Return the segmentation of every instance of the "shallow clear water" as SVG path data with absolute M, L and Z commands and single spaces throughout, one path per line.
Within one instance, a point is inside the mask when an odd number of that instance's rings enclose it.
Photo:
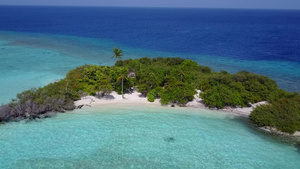
M 245 125 L 242 121 L 231 115 L 213 111 L 184 108 L 169 108 L 157 107 L 122 106 L 115 109 L 113 105 L 100 108 L 91 108 L 58 115 L 40 122 L 30 122 L 8 123 L 0 127 L 0 168 L 298 168 L 300 164 L 300 152 L 291 142 L 283 142 L 278 138 L 273 138 Z
M 29 47 L 15 46 L 9 45 L 7 41 L 0 41 L 0 70 L 1 72 L 0 76 L 1 80 L 0 87 L 1 85 L 0 96 L 0 103 L 7 103 L 10 99 L 15 98 L 16 94 L 25 90 L 27 90 L 33 87 L 40 87 L 45 85 L 58 79 L 63 78 L 66 71 L 72 69 L 75 65 L 80 66 L 80 60 L 72 57 L 64 56 L 55 51 L 44 49 L 35 48 Z
M 85 64 L 110 65 L 114 64 L 116 60 L 112 58 L 112 53 L 113 45 L 108 41 L 104 41 L 88 38 L 84 38 L 69 36 L 61 36 L 37 34 L 31 34 L 11 32 L 0 32 L 0 79 L 0 104 L 8 103 L 11 99 L 15 98 L 16 94 L 34 87 L 41 87 L 62 78 L 64 78 L 66 73 L 70 70 Z M 138 53 L 134 54 L 126 52 L 127 60 L 129 57 L 133 59 L 138 57 L 145 56 Z M 153 55 L 158 57 L 154 51 Z

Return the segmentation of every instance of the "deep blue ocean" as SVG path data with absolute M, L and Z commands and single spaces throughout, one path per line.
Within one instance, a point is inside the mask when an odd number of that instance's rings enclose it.
M 197 55 L 204 55 L 221 56 L 231 58 L 246 60 L 255 60 L 290 61 L 300 62 L 300 11 L 273 10 L 204 9 L 178 9 L 156 8 L 119 8 L 63 7 L 13 7 L 1 6 L 0 11 L 1 16 L 0 23 L 0 29 L 3 31 L 12 31 L 38 33 L 68 35 L 95 38 L 108 39 L 135 48 L 139 48 L 155 50 L 167 52 Z
M 181 57 L 194 60 L 203 65 L 209 66 L 215 71 L 226 70 L 231 73 L 244 70 L 269 76 L 277 82 L 280 87 L 289 91 L 300 91 L 300 10 L 263 10 L 147 8 L 75 7 L 58 7 L 0 6 L 0 105 L 7 103 L 18 93 L 33 87 L 40 87 L 64 77 L 69 70 L 84 64 L 113 65 L 116 60 L 112 58 L 112 49 L 117 46 L 124 51 L 124 59 L 146 57 Z M 136 168 L 290 168 L 300 168 L 300 149 L 295 140 L 278 136 L 263 132 L 249 125 L 247 120 L 217 111 L 198 109 L 129 105 L 108 105 L 100 108 L 96 107 L 59 114 L 54 117 L 40 121 L 8 123 L 0 126 L 0 168 Z
M 115 46 L 122 48 L 126 55 L 124 59 L 148 56 L 153 57 L 161 56 L 166 57 L 173 57 L 177 56 L 195 60 L 200 64 L 210 66 L 216 71 L 224 70 L 234 73 L 241 70 L 245 70 L 269 76 L 278 82 L 280 87 L 290 91 L 300 91 L 300 10 L 267 10 L 225 9 L 193 9 L 159 8 L 121 8 L 99 7 L 53 7 L 11 6 L 0 6 L 0 40 L 9 41 L 11 45 L 28 46 L 37 48 L 54 50 L 72 57 L 80 52 L 68 53 L 63 47 L 58 51 L 59 46 L 69 44 L 77 47 L 73 48 L 82 49 L 80 57 L 84 59 L 96 60 L 97 51 L 91 54 L 95 50 L 102 48 L 102 54 L 106 52 L 109 57 L 111 53 L 111 49 Z M 33 37 L 41 38 L 42 35 L 44 39 L 33 41 Z M 100 61 L 96 64 L 114 64 Z M 72 39 L 68 42 L 63 41 L 67 38 Z M 45 43 L 54 39 L 58 41 Z M 63 37 L 50 37 L 55 35 Z

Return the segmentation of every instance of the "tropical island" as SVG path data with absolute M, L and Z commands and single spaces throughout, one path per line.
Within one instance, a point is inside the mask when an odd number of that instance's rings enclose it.
M 94 96 L 98 98 L 103 98 L 108 96 L 113 91 L 124 97 L 124 93 L 132 93 L 135 89 L 151 103 L 159 99 L 162 105 L 175 105 L 183 107 L 195 99 L 195 96 L 201 98 L 201 103 L 209 108 L 221 109 L 225 107 L 250 107 L 252 104 L 264 101 L 268 103 L 255 107 L 249 116 L 251 121 L 258 126 L 266 126 L 275 131 L 286 132 L 292 134 L 300 129 L 300 96 L 297 92 L 291 93 L 279 88 L 275 81 L 265 76 L 243 71 L 233 74 L 231 74 L 225 71 L 217 72 L 212 71 L 210 67 L 198 65 L 195 61 L 178 58 L 166 58 L 160 57 L 152 59 L 146 57 L 138 59 L 134 59 L 122 60 L 122 49 L 114 48 L 114 57 L 118 58 L 114 66 L 83 65 L 68 72 L 65 78 L 46 86 L 25 91 L 17 95 L 11 102 L 0 107 L 0 123 L 46 117 L 50 116 L 57 112 L 63 112 L 83 107 L 83 104 L 75 106 L 74 102 L 88 96 Z

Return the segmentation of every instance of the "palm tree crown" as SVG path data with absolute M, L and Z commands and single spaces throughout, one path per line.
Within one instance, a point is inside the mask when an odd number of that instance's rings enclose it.
M 123 56 L 123 51 L 122 50 L 117 48 L 118 47 L 114 47 L 113 51 L 114 53 L 115 54 L 111 57 L 115 57 L 121 60 L 121 56 Z

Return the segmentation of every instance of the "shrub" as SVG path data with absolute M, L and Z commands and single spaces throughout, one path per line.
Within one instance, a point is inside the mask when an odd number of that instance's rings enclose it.
M 156 94 L 157 93 L 155 89 L 151 90 L 147 95 L 147 100 L 150 102 L 154 102 Z
M 296 96 L 292 98 L 284 98 L 272 103 L 273 104 L 259 106 L 255 108 L 252 112 L 250 116 L 250 119 L 256 124 L 260 126 L 268 126 L 275 127 L 279 130 L 284 132 L 293 133 L 298 130 L 300 130 L 300 96 Z

